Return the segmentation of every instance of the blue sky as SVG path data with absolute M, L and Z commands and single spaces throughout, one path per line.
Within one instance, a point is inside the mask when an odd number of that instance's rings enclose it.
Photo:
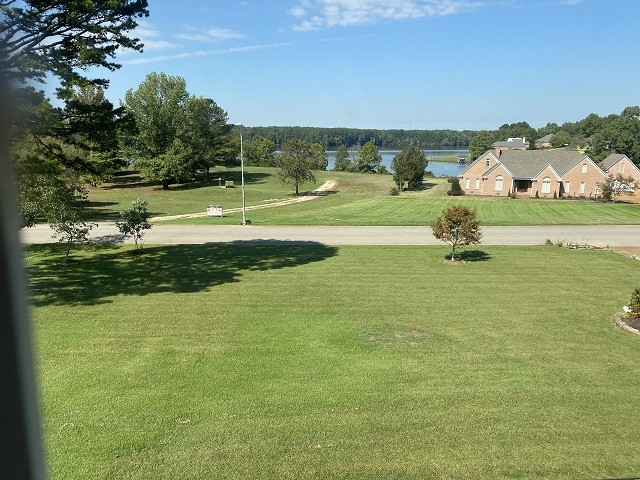
M 117 57 L 124 66 L 117 72 L 99 72 L 111 82 L 107 96 L 117 104 L 127 90 L 138 86 L 149 72 L 161 72 L 186 78 L 188 92 L 211 98 L 229 113 L 229 121 L 250 126 L 293 125 L 332 127 L 426 129 L 495 129 L 502 124 L 525 120 L 537 128 L 549 122 L 577 121 L 592 112 L 602 115 L 619 112 L 626 106 L 640 104 L 640 44 L 639 35 L 640 0 L 283 0 L 279 1 L 183 0 L 179 2 L 150 0 L 150 15 L 135 32 L 146 44 L 144 53 L 124 52 Z

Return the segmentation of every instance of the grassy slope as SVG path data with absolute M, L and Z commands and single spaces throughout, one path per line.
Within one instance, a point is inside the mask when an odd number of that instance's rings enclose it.
M 482 223 L 486 225 L 604 224 L 640 224 L 640 206 L 628 204 L 609 204 L 568 200 L 557 201 L 545 200 L 510 200 L 503 198 L 447 197 L 448 184 L 442 179 L 427 179 L 427 188 L 420 192 L 406 192 L 394 198 L 387 193 L 393 185 L 391 176 L 386 176 L 332 172 L 317 172 L 317 185 L 309 184 L 304 187 L 310 190 L 330 179 L 338 181 L 335 191 L 323 198 L 298 204 L 247 212 L 247 218 L 256 225 L 429 225 L 443 209 L 454 204 L 462 204 L 476 209 Z M 208 186 L 196 185 L 177 186 L 167 193 L 158 187 L 143 184 L 125 185 L 108 185 L 90 190 L 90 198 L 94 203 L 94 214 L 102 218 L 113 218 L 118 210 L 130 206 L 130 202 L 139 196 L 148 200 L 153 215 L 177 214 L 203 212 L 207 204 L 222 204 L 226 209 L 241 207 L 241 189 L 220 189 L 214 179 Z M 248 169 L 246 190 L 247 206 L 258 205 L 274 200 L 292 198 L 292 188 L 280 183 L 273 175 L 274 169 L 252 167 Z M 240 214 L 229 214 L 224 218 L 196 218 L 180 220 L 174 223 L 237 224 L 240 220 Z M 223 173 L 226 178 L 233 178 L 239 186 L 239 172 L 230 170 Z
M 637 285 L 640 263 L 613 253 L 571 251 L 555 247 L 481 247 L 483 260 L 450 267 L 442 262 L 447 247 L 252 247 L 204 245 L 200 246 L 151 246 L 143 256 L 132 256 L 120 247 L 85 247 L 82 260 L 61 268 L 56 246 L 32 246 L 30 256 L 35 325 L 43 390 L 45 433 L 53 478 L 524 478 L 605 478 L 637 476 L 640 431 L 639 338 L 615 328 L 610 318 Z

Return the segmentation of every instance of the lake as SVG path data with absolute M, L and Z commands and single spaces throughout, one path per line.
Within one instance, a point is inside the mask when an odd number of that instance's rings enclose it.
M 438 157 L 450 157 L 452 156 L 468 158 L 469 150 L 423 150 L 429 161 L 426 171 L 432 171 L 435 177 L 442 177 L 455 176 L 464 169 L 467 165 L 459 165 L 453 162 L 447 162 L 437 161 Z M 392 160 L 401 150 L 378 150 L 382 158 L 382 163 L 391 171 L 390 165 Z M 327 151 L 328 157 L 328 170 L 332 170 L 335 162 L 335 151 Z

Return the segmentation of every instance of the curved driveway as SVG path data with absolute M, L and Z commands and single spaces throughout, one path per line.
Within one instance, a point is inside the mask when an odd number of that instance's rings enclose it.
M 287 241 L 294 243 L 317 242 L 330 245 L 418 245 L 441 244 L 432 234 L 431 228 L 426 226 L 416 227 L 386 226 L 378 227 L 356 226 L 268 226 L 176 225 L 154 224 L 152 228 L 144 233 L 145 244 L 194 244 L 231 242 L 272 243 Z M 544 243 L 546 239 L 598 246 L 640 246 L 640 225 L 608 225 L 606 226 L 529 226 L 523 227 L 501 226 L 492 226 L 482 227 L 483 237 L 482 243 L 490 245 L 539 245 Z M 133 243 L 131 238 L 124 239 L 113 223 L 103 222 L 91 232 L 91 239 L 96 242 L 115 243 Z M 24 243 L 46 243 L 57 242 L 51 236 L 51 231 L 47 224 L 21 230 L 21 237 Z

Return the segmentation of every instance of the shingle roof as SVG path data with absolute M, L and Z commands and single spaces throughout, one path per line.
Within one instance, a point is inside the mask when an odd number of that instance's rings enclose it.
M 559 149 L 555 150 L 531 150 L 517 151 L 511 150 L 503 151 L 500 157 L 500 161 L 513 173 L 514 178 L 521 179 L 535 178 L 546 165 L 551 165 L 557 173 L 561 176 L 586 156 L 585 154 L 580 152 Z
M 509 141 L 498 141 L 493 143 L 491 147 L 499 147 L 520 148 L 526 148 L 529 146 L 529 142 L 524 142 L 522 138 L 516 138 Z
M 547 143 L 551 142 L 552 138 L 553 138 L 554 134 L 548 134 L 537 140 L 536 141 L 535 143 Z
M 620 154 L 611 154 L 603 160 L 602 164 L 606 170 L 610 168 L 617 162 L 625 156 L 626 155 Z

